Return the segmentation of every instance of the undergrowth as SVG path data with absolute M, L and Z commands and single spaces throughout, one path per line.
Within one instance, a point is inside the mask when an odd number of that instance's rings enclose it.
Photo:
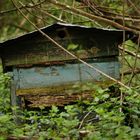
M 135 89 L 128 90 L 118 87 L 114 85 L 108 88 L 104 89 L 100 87 L 94 85 L 90 85 L 94 91 L 92 94 L 93 98 L 89 101 L 85 100 L 86 101 L 79 100 L 76 104 L 64 106 L 63 108 L 54 106 L 48 109 L 42 107 L 38 110 L 23 110 L 25 111 L 18 110 L 18 115 L 19 113 L 18 119 L 20 119 L 20 123 L 16 124 L 18 123 L 14 119 L 18 116 L 15 116 L 12 111 L 17 107 L 11 108 L 10 104 L 9 81 L 9 77 L 1 72 L 0 75 L 0 140 L 3 140 L 8 138 L 25 139 L 37 139 L 42 140 L 46 139 L 59 140 L 76 140 L 80 139 L 89 140 L 134 140 L 140 139 L 140 96 L 137 90 Z M 122 94 L 124 98 L 120 98 Z

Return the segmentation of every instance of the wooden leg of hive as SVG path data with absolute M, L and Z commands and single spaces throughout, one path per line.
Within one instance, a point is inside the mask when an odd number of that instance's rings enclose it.
M 19 124 L 20 122 L 21 124 L 21 120 L 19 119 L 20 113 L 19 114 L 20 110 L 19 112 L 20 107 L 17 101 L 16 90 L 16 84 L 13 79 L 11 82 L 11 90 L 10 88 L 11 96 L 11 102 L 12 110 L 14 117 L 15 122 Z
M 11 94 L 11 103 L 12 107 L 16 107 L 17 106 L 17 102 L 16 91 L 16 85 L 14 81 L 12 79 L 11 84 L 11 90 L 10 88 Z

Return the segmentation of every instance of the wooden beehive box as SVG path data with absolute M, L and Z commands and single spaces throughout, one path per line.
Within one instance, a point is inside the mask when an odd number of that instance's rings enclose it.
M 62 50 L 56 46 L 49 40 L 44 37 L 39 31 L 35 31 L 30 33 L 7 41 L 0 44 L 0 54 L 2 61 L 4 72 L 8 72 L 12 73 L 11 92 L 11 97 L 12 105 L 24 105 L 32 107 L 45 106 L 57 105 L 61 105 L 68 104 L 79 99 L 88 99 L 90 96 L 90 92 L 86 89 L 82 89 L 82 87 L 78 89 L 74 89 L 74 85 L 78 83 L 82 85 L 82 84 L 87 82 L 100 83 L 110 83 L 101 74 L 94 70 L 79 62 Z M 118 44 L 122 43 L 123 33 L 122 31 L 114 30 L 106 30 L 94 28 L 90 28 L 76 25 L 64 24 L 59 23 L 40 29 L 64 47 L 77 56 L 92 65 L 101 70 L 105 73 L 116 79 L 119 79 L 119 66 L 118 57 L 119 53 L 118 48 Z

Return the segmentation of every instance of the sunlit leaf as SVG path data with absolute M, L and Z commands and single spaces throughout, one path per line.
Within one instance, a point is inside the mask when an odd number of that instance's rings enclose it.
M 75 44 L 72 43 L 68 45 L 67 49 L 70 50 L 74 50 L 78 48 L 78 46 L 79 45 Z

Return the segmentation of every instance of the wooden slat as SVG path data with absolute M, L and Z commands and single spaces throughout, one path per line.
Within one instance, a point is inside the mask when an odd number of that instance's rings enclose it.
M 68 84 L 77 82 L 94 81 L 103 81 L 106 79 L 101 74 L 94 70 L 88 67 L 83 64 L 64 64 L 66 65 L 44 67 L 40 67 L 22 68 L 15 68 L 14 73 L 15 78 L 18 79 L 17 87 L 19 88 L 19 87 L 23 89 L 26 88 L 37 88 L 44 87 L 55 86 L 63 84 Z M 91 62 L 90 64 L 101 70 L 105 73 L 117 79 L 119 78 L 119 64 L 117 61 L 113 61 L 111 62 L 101 62 L 97 63 Z
M 25 42 L 21 42 L 17 44 L 14 44 L 14 46 L 11 46 L 4 48 L 3 58 L 4 60 L 5 66 L 11 66 L 32 64 L 36 64 L 53 61 L 60 61 L 73 59 L 72 57 L 59 48 L 55 46 L 50 42 L 46 40 L 38 41 L 35 40 L 34 42 L 29 42 L 31 41 Z M 93 42 L 93 38 L 78 38 L 80 39 L 66 40 L 61 40 L 57 41 L 64 47 L 67 48 L 69 44 L 74 44 L 78 46 L 78 48 L 74 50 L 70 50 L 71 52 L 80 58 L 86 58 L 105 57 L 114 56 L 118 55 L 118 51 L 117 44 L 116 44 L 110 40 L 108 43 L 105 39 L 101 41 L 100 40 L 94 41 Z

